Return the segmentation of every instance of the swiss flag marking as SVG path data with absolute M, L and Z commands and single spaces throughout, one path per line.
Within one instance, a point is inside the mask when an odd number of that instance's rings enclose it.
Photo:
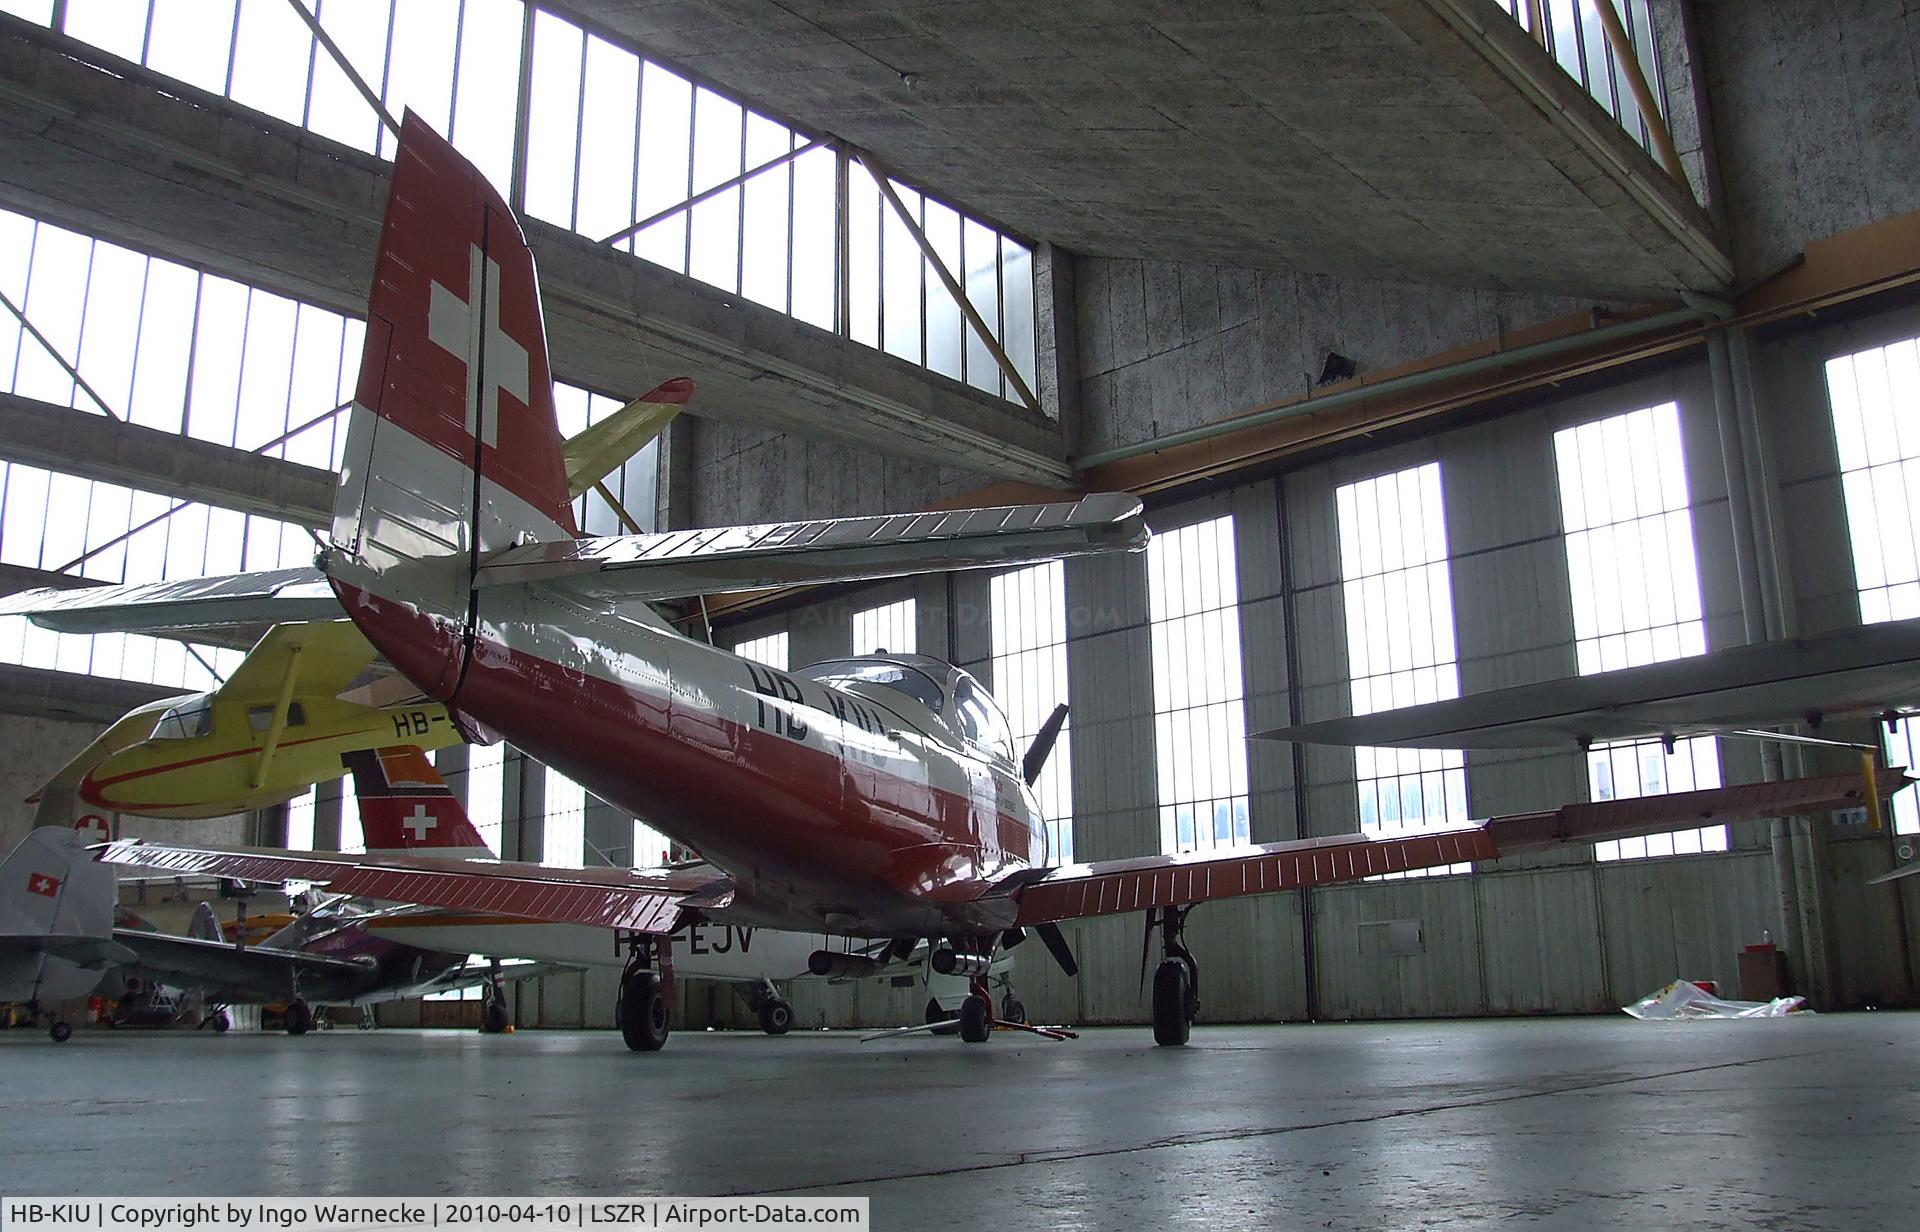
M 498 395 L 504 390 L 524 405 L 529 404 L 529 358 L 527 348 L 504 331 L 500 323 L 501 266 L 485 256 L 477 245 L 470 245 L 469 296 L 484 295 L 484 311 L 476 311 L 471 303 L 437 281 L 430 281 L 428 324 L 428 340 L 467 364 L 466 423 L 468 432 L 479 436 L 489 447 L 498 445 Z
M 427 836 L 438 824 L 438 819 L 421 803 L 416 803 L 412 814 L 402 821 L 403 826 L 410 831 L 413 841 L 417 843 L 423 842 Z
M 29 893 L 49 898 L 57 898 L 61 884 L 60 880 L 42 873 L 31 873 L 27 879 L 26 888 Z
M 98 814 L 86 814 L 77 819 L 73 828 L 88 843 L 102 843 L 110 841 L 111 836 L 106 819 Z

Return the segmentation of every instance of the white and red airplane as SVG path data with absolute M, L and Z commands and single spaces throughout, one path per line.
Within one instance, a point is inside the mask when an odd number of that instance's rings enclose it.
M 931 940 L 935 968 L 982 979 L 994 954 L 1033 928 L 1069 974 L 1075 969 L 1058 921 L 1141 911 L 1163 947 L 1151 998 L 1156 1041 L 1183 1043 L 1198 1007 L 1197 967 L 1181 936 L 1194 904 L 1694 824 L 1857 805 L 1864 779 L 1852 775 L 1562 808 L 1443 833 L 1375 840 L 1357 834 L 1181 855 L 1055 865 L 1031 787 L 1062 716 L 1020 758 L 999 708 L 968 672 L 927 656 L 876 654 L 779 672 L 680 635 L 647 602 L 748 585 L 860 579 L 1142 547 L 1147 535 L 1137 499 L 1095 494 L 1076 503 L 576 540 L 554 411 L 535 265 L 512 212 L 483 176 L 414 116 L 403 127 L 381 239 L 334 525 L 318 564 L 348 615 L 394 667 L 471 729 L 494 732 L 704 855 L 710 872 L 644 873 L 406 857 L 292 856 L 123 841 L 103 850 L 105 860 L 260 880 L 301 878 L 364 897 L 623 929 L 631 941 L 618 1018 L 629 1047 L 651 1051 L 666 1042 L 673 931 L 689 918 L 884 941 L 900 953 Z M 64 613 L 63 629 L 93 628 L 114 605 L 162 627 L 194 624 L 196 609 L 273 621 L 287 574 L 41 595 L 20 606 Z M 962 1007 L 962 1038 L 985 1041 L 998 1022 L 983 982 Z

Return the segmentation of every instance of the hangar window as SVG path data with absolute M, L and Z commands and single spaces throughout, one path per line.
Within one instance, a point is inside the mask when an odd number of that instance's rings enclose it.
M 357 372 L 363 325 L 346 317 L 0 210 L 0 289 L 39 333 L 38 339 L 11 312 L 0 310 L 0 390 L 84 414 L 112 414 L 138 425 L 330 470 L 337 469 L 344 444 L 344 410 Z M 300 525 L 15 464 L 0 463 L 0 563 L 128 584 L 310 564 L 315 540 Z M 57 635 L 17 617 L 0 617 L 0 662 L 190 688 L 211 688 L 241 660 L 239 652 L 135 635 Z M 652 444 L 607 479 L 607 488 L 639 517 L 651 518 L 656 454 Z M 619 408 L 616 400 L 557 385 L 556 398 L 565 425 L 576 430 Z M 580 512 L 590 532 L 619 533 L 613 513 L 599 495 L 589 495 Z M 76 366 L 85 384 L 76 381 L 62 362 Z
M 587 794 L 583 787 L 549 765 L 545 774 L 541 864 L 545 866 L 575 868 L 584 867 L 584 831 Z
M 789 670 L 789 634 L 785 631 L 779 631 L 754 638 L 746 639 L 735 643 L 732 650 L 735 654 L 781 671 Z
M 340 798 L 340 842 L 338 850 L 344 853 L 364 853 L 366 849 L 363 825 L 360 818 L 359 800 L 349 781 Z
M 1028 401 L 1036 383 L 1033 252 L 1015 238 L 880 173 L 821 135 L 801 132 L 541 5 L 506 0 L 301 0 L 392 117 L 411 108 L 473 161 L 518 209 L 824 329 L 839 333 L 1009 400 Z M 67 0 L 60 6 L 14 0 L 4 6 L 121 58 L 364 151 L 391 159 L 395 141 L 347 74 L 285 0 Z M 967 321 L 949 279 L 985 325 L 984 334 Z
M 501 854 L 500 843 L 503 807 L 504 772 L 506 747 L 503 742 L 487 746 L 469 745 L 465 787 L 466 808 L 471 822 L 481 837 L 497 856 Z
M 852 651 L 854 655 L 866 655 L 882 650 L 894 654 L 917 653 L 916 601 L 910 597 L 900 601 L 855 611 L 852 616 Z
M 1648 0 L 1499 0 L 1510 15 L 1541 42 L 1569 76 L 1580 83 L 1641 146 L 1652 149 L 1652 134 L 1636 103 L 1623 66 L 1605 32 L 1598 4 L 1612 7 L 1655 100 L 1664 113 L 1666 103 Z
M 1867 624 L 1920 617 L 1920 340 L 1908 340 L 1831 359 L 1826 368 L 1862 621 Z M 1912 767 L 1920 763 L 1920 725 L 1909 717 L 1883 736 L 1890 764 Z M 1920 833 L 1920 807 L 1913 787 L 1896 794 L 1893 803 L 1896 833 Z
M 672 857 L 672 845 L 665 835 L 641 821 L 634 818 L 631 828 L 632 847 L 630 861 L 634 868 L 654 868 L 668 863 Z
M 651 532 L 656 528 L 656 508 L 658 440 L 647 444 L 601 480 L 606 492 L 590 489 L 572 502 L 576 524 L 586 535 L 607 536 Z M 622 400 L 557 382 L 554 387 L 556 421 L 562 437 L 571 438 L 624 408 Z M 621 508 L 618 512 L 607 501 L 609 493 Z M 620 516 L 623 511 L 633 526 Z
M 317 788 L 309 787 L 307 791 L 291 800 L 287 805 L 286 842 L 287 849 L 297 851 L 313 850 L 314 841 L 315 811 L 317 797 Z
M 1154 535 L 1147 549 L 1148 590 L 1154 695 L 1158 794 L 1162 850 L 1169 853 L 1230 847 L 1250 843 L 1247 774 L 1234 524 L 1231 514 Z
M 1678 408 L 1671 402 L 1558 431 L 1554 442 L 1580 673 L 1586 675 L 1706 653 L 1706 645 Z M 1720 787 L 1718 745 L 1710 736 L 1679 741 L 1669 754 L 1656 741 L 1599 745 L 1589 752 L 1590 796 L 1597 801 Z M 1597 860 L 1727 851 L 1725 825 L 1595 844 Z
M 1336 502 L 1353 714 L 1360 715 L 1458 697 L 1459 685 L 1440 464 L 1435 462 L 1339 487 Z M 1463 753 L 1457 750 L 1411 750 L 1362 747 L 1354 751 L 1361 831 L 1383 839 L 1458 827 L 1469 821 Z M 1470 862 L 1384 875 L 1380 879 L 1472 872 Z
M 1012 725 L 1014 752 L 1023 753 L 1057 704 L 1068 702 L 1064 569 L 1059 560 L 993 575 L 989 584 L 993 693 Z M 1071 722 L 1062 729 L 1049 759 L 1034 786 L 1047 836 L 1049 860 L 1059 863 L 1071 862 L 1074 858 L 1071 777 Z

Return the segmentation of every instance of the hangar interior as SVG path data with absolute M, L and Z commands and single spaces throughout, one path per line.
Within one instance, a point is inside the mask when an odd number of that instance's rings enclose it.
M 988 505 L 1103 489 L 1140 493 L 1156 537 L 1144 553 L 870 585 L 717 596 L 688 625 L 778 668 L 882 648 L 947 657 L 995 691 L 1023 745 L 1058 701 L 1072 718 L 1039 789 L 1058 849 L 1086 860 L 1344 833 L 1398 834 L 1565 803 L 1752 781 L 1782 771 L 1757 744 L 1715 741 L 1523 755 L 1294 747 L 1243 737 L 1270 728 L 1920 614 L 1920 90 L 1913 19 L 1898 1 L 1333 0 L 1311 5 L 1089 3 L 391 2 L 0 0 L 0 580 L 10 591 L 306 564 L 329 512 L 393 140 L 340 61 L 395 115 L 412 108 L 485 169 L 520 212 L 540 265 L 563 428 L 574 431 L 670 376 L 696 380 L 690 411 L 580 504 L 589 534 Z M 1735 825 L 1204 907 L 1192 930 L 1211 1023 L 1606 1013 L 1681 975 L 1736 988 L 1742 946 L 1777 941 L 1795 987 L 1822 1009 L 1920 1001 L 1920 878 L 1865 890 L 1920 828 L 1911 790 L 1884 834 L 1842 819 Z M 59 634 L 0 620 L 0 836 L 10 845 L 33 821 L 25 797 L 108 721 L 141 702 L 218 683 L 240 651 L 129 636 Z M 575 866 L 657 861 L 664 837 L 509 746 L 443 749 L 437 763 L 501 856 Z M 1140 1023 L 1137 919 L 1069 925 L 1079 979 L 1023 952 L 1014 979 L 1036 1021 Z M 281 807 L 207 824 L 114 817 L 115 833 L 354 851 L 356 806 L 337 781 Z M 790 992 L 800 1025 L 862 1028 L 917 1021 L 922 990 L 797 980 Z M 617 972 L 542 977 L 512 990 L 521 1027 L 611 1027 Z M 684 1024 L 748 1025 L 745 1006 L 717 987 L 683 999 Z M 1902 724 L 1886 754 L 1909 765 L 1915 734 Z M 405 1026 L 435 1011 L 400 1004 L 382 1018 Z

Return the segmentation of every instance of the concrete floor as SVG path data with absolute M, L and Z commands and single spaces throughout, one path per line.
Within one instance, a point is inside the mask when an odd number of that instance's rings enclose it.
M 1744 1023 L 1644 1024 L 1621 1018 L 1201 1028 L 1186 1050 L 1155 1050 L 1145 1029 L 1101 1030 L 1060 1045 L 1002 1035 L 983 1047 L 927 1038 L 866 1043 L 842 1033 L 676 1035 L 663 1054 L 632 1056 L 612 1033 L 525 1032 L 503 1037 L 423 1031 L 335 1032 L 307 1036 L 84 1032 L 60 1048 L 30 1030 L 0 1033 L 0 1193 L 413 1195 L 845 1193 L 870 1195 L 875 1229 L 1160 1227 L 1394 1229 L 1518 1222 L 1575 1227 L 1911 1227 L 1916 1196 L 1910 1165 L 1920 1141 L 1920 1014 L 1880 1013 Z

